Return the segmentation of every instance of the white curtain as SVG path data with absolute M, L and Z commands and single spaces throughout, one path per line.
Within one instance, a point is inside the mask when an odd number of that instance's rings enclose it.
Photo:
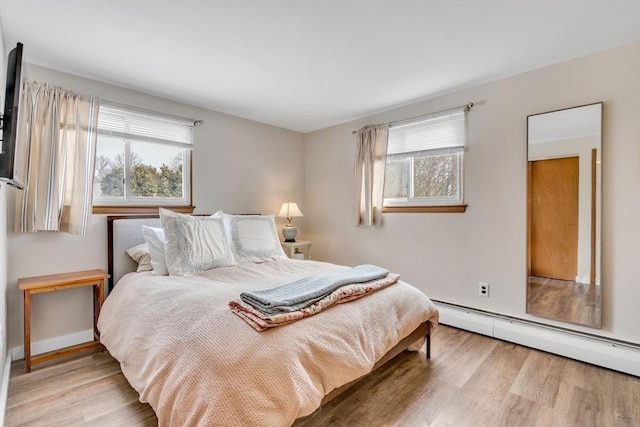
M 88 229 L 91 217 L 94 170 L 96 149 L 99 98 L 89 95 L 81 95 L 62 88 L 33 82 L 31 88 L 33 107 L 28 113 L 27 128 L 24 133 L 23 143 L 29 144 L 26 189 L 22 192 L 17 192 L 16 217 L 16 231 L 24 233 L 43 231 L 64 231 L 73 234 L 85 235 Z
M 355 175 L 354 198 L 355 205 L 353 221 L 353 225 L 382 225 L 382 209 L 383 205 L 385 172 L 389 128 L 388 124 L 366 126 L 357 132 L 357 151 L 355 163 Z

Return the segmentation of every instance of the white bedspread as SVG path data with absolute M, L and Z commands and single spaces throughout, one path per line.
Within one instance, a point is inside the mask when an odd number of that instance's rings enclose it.
M 259 264 L 243 263 L 233 267 L 219 268 L 197 276 L 185 277 L 152 276 L 150 272 L 129 274 L 122 278 L 105 302 L 98 323 L 102 342 L 121 365 L 123 373 L 140 395 L 140 401 L 151 403 L 161 426 L 285 426 L 313 412 L 327 393 L 369 372 L 377 360 L 422 323 L 429 320 L 435 325 L 438 317 L 436 308 L 423 293 L 408 284 L 401 282 L 355 301 L 333 307 L 326 311 L 291 324 L 259 333 L 230 311 L 227 303 L 246 290 L 268 289 L 312 274 L 338 271 L 346 267 L 311 261 L 284 260 Z

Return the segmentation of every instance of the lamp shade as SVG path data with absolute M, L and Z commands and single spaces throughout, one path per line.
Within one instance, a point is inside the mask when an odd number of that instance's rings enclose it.
M 281 208 L 276 217 L 294 218 L 292 217 L 301 217 L 304 215 L 300 210 L 295 202 L 284 202 Z

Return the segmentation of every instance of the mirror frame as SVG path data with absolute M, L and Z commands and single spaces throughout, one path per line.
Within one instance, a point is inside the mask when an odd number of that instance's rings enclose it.
M 596 328 L 602 328 L 602 226 L 603 188 L 602 184 L 603 138 L 603 119 L 604 103 L 599 101 L 594 103 L 571 107 L 540 113 L 527 116 L 527 140 L 527 176 L 526 183 L 527 187 L 526 226 L 526 313 L 533 316 L 539 317 Z M 530 310 L 531 290 L 530 280 L 532 269 L 532 175 L 533 162 L 537 160 L 558 159 L 577 156 L 568 154 L 552 155 L 531 160 L 532 117 L 539 118 L 543 116 L 593 106 L 599 106 L 599 136 L 598 147 L 599 153 L 594 153 L 595 148 L 592 148 L 590 159 L 591 200 L 589 208 L 591 218 L 589 228 L 590 238 L 589 263 L 590 261 L 589 286 L 594 286 L 592 298 L 594 306 L 592 315 L 588 316 L 588 320 L 579 320 L 570 317 L 568 312 L 563 319 L 562 315 L 551 315 L 538 310 Z M 574 286 L 580 285 L 575 277 Z M 578 186 L 581 181 L 578 177 Z M 580 164 L 584 163 L 579 160 Z

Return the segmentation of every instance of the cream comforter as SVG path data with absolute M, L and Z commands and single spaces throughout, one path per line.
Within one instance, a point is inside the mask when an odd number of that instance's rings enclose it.
M 286 426 L 316 410 L 327 393 L 369 372 L 377 360 L 423 322 L 429 320 L 435 325 L 438 317 L 436 308 L 424 294 L 406 283 L 400 282 L 355 301 L 333 307 L 326 311 L 291 324 L 259 333 L 232 312 L 227 304 L 245 290 L 270 288 L 313 274 L 337 271 L 346 267 L 311 261 L 284 260 L 259 264 L 245 264 L 212 270 L 197 276 L 185 277 L 162 277 L 144 273 L 131 273 L 122 278 L 105 302 L 98 323 L 102 343 L 119 362 L 126 378 L 139 393 L 141 402 L 149 402 L 157 414 L 160 426 Z

